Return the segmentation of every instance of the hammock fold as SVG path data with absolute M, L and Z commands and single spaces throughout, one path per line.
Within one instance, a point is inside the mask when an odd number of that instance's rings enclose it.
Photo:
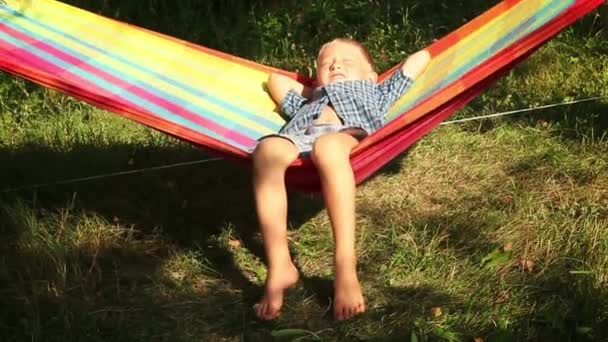
M 270 67 L 97 15 L 54 0 L 5 0 L 0 2 L 0 69 L 62 92 L 204 148 L 214 154 L 246 163 L 250 163 L 250 151 L 260 137 L 277 132 L 285 122 L 264 86 L 270 72 L 280 72 L 303 82 L 310 82 L 302 75 Z M 388 124 L 361 142 L 352 153 L 351 160 L 356 180 L 359 184 L 487 88 L 500 77 L 567 26 L 603 3 L 603 0 L 505 0 L 426 48 L 433 57 L 426 71 L 388 113 Z M 309 159 L 298 159 L 288 170 L 286 181 L 290 187 L 314 191 L 320 188 L 317 172 Z M 396 66 L 380 75 L 380 81 L 390 75 Z

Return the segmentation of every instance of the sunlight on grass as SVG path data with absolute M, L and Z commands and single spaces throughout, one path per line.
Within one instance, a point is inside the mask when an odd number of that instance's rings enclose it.
M 331 311 L 333 243 L 329 221 L 318 196 L 293 194 L 289 235 L 290 247 L 301 273 L 301 280 L 287 295 L 281 317 L 273 323 L 256 321 L 252 307 L 260 296 L 266 273 L 262 246 L 253 209 L 249 170 L 227 162 L 0 194 L 0 339 L 8 341 L 215 341 L 324 340 L 445 341 L 603 340 L 608 336 L 608 219 L 607 104 L 605 100 L 539 111 L 507 118 L 438 127 L 360 187 L 357 196 L 357 245 L 360 274 L 369 312 L 349 322 L 334 322 Z M 103 14 L 281 68 L 309 74 L 319 44 L 335 36 L 350 34 L 369 45 L 381 71 L 394 65 L 407 55 L 449 32 L 488 7 L 488 1 L 451 2 L 337 1 L 312 2 L 309 7 L 293 1 L 162 2 L 68 1 Z M 0 170 L 3 188 L 204 158 L 205 153 L 178 140 L 54 92 L 0 74 Z M 608 94 L 608 60 L 603 11 L 568 29 L 455 115 L 465 117 Z

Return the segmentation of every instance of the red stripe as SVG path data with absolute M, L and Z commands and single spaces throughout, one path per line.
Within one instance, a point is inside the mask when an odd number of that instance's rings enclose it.
M 74 77 L 79 82 L 79 87 L 75 87 L 73 82 L 67 83 L 56 77 L 56 73 L 62 70 L 58 68 L 54 70 L 35 69 L 36 65 L 44 61 L 39 60 L 34 56 L 25 56 L 34 62 L 23 63 L 24 56 L 14 55 L 12 50 L 17 50 L 15 46 L 4 44 L 0 39 L 0 69 L 20 76 L 48 88 L 57 90 L 84 101 L 98 107 L 118 114 L 140 123 L 167 133 L 205 148 L 219 155 L 236 159 L 241 159 L 248 157 L 247 153 L 216 139 L 202 135 L 198 132 L 185 128 L 151 115 L 145 110 L 132 103 L 121 103 L 114 101 L 108 101 L 108 93 L 102 89 L 94 86 L 85 80 Z M 87 87 L 82 85 L 91 85 Z
M 433 57 L 438 55 L 454 45 L 489 22 L 510 9 L 523 0 L 506 0 L 494 6 L 475 18 L 425 48 L 431 55 Z M 380 81 L 390 76 L 400 65 L 400 63 L 382 73 L 379 78 Z
M 244 146 L 250 146 L 254 144 L 254 140 L 234 130 L 224 127 L 181 106 L 166 99 L 156 95 L 141 87 L 127 82 L 103 70 L 96 67 L 85 61 L 58 49 L 51 45 L 20 32 L 4 24 L 0 23 L 0 30 L 1 30 L 21 41 L 41 50 L 69 64 L 75 66 L 112 84 L 112 85 L 131 93 L 172 113 L 204 127 Z M 108 94 L 109 101 L 124 102 L 130 104 L 131 102 L 117 95 Z M 49 61 L 48 66 L 52 65 Z
M 34 68 L 45 72 L 49 78 L 57 79 L 58 77 L 50 75 L 64 75 L 69 73 L 69 71 L 65 69 L 52 64 L 41 58 L 19 47 L 0 39 L 0 54 L 3 62 L 12 62 L 15 64 L 26 64 Z M 97 94 L 101 98 L 107 99 L 114 96 L 113 94 L 87 80 L 76 75 L 70 75 L 73 80 L 71 83 L 78 84 L 78 87 L 85 91 Z M 130 106 L 136 107 L 135 103 L 129 103 Z
M 370 143 L 367 147 L 354 154 L 351 159 L 357 182 L 362 182 L 383 165 L 402 152 L 459 108 L 463 106 L 514 66 L 555 35 L 563 28 L 594 8 L 602 4 L 604 0 L 579 0 L 560 16 L 471 71 L 463 77 L 463 82 L 474 84 L 440 107 L 435 109 L 413 123 L 405 127 L 402 121 L 394 120 L 371 137 L 367 139 Z M 74 88 L 72 84 L 67 84 L 51 74 L 26 68 L 10 54 L 5 53 L 0 61 L 0 68 L 20 75 L 51 88 L 58 89 L 68 94 L 86 101 L 102 108 L 107 109 L 182 138 L 209 148 L 215 153 L 248 163 L 251 163 L 248 154 L 216 140 L 149 116 L 145 111 L 133 110 L 136 106 L 126 107 L 116 103 L 108 103 L 106 98 L 96 90 Z M 310 160 L 299 159 L 288 171 L 286 179 L 290 187 L 308 190 L 320 190 L 319 178 Z M 450 46 L 449 41 L 469 34 L 468 30 L 474 30 L 474 23 L 478 24 L 490 20 L 490 15 L 486 13 L 429 47 L 433 54 Z M 260 70 L 271 71 L 275 69 L 223 53 L 185 43 L 189 46 Z M 500 14 L 499 8 L 511 7 L 522 0 L 507 0 L 491 9 Z M 177 39 L 148 31 L 171 40 Z
M 283 70 L 270 66 L 265 65 L 240 57 L 206 47 L 189 42 L 178 38 L 137 26 L 132 25 L 110 18 L 101 15 L 99 16 L 112 22 L 116 25 L 124 26 L 129 29 L 135 29 L 160 38 L 180 45 L 185 46 L 204 53 L 242 65 L 246 67 L 266 73 L 271 73 L 275 72 L 288 75 L 304 82 L 311 82 L 310 78 L 293 72 Z
M 561 15 L 555 18 L 543 26 L 502 51 L 492 58 L 474 68 L 462 77 L 456 82 L 435 95 L 431 98 L 428 98 L 409 110 L 407 115 L 404 115 L 392 121 L 376 132 L 356 147 L 355 154 L 380 140 L 384 139 L 388 135 L 404 126 L 416 120 L 428 112 L 428 107 L 433 107 L 432 102 L 436 101 L 436 97 L 444 95 L 455 88 L 461 91 L 465 90 L 464 86 L 470 86 L 482 80 L 496 69 L 500 69 L 502 65 L 507 64 L 511 60 L 533 47 L 541 41 L 545 40 L 547 36 L 553 35 L 564 27 L 568 25 L 582 15 L 597 6 L 592 4 L 598 2 L 598 0 L 594 0 L 590 3 L 589 1 L 585 2 L 590 9 L 579 10 L 580 5 L 575 4 L 563 11 Z
M 509 10 L 523 0 L 507 0 L 496 5 L 477 17 L 467 23 L 461 27 L 435 42 L 426 48 L 433 57 L 441 53 L 480 28 L 492 20 Z
M 556 35 L 565 27 L 569 25 L 581 16 L 602 4 L 604 0 L 596 0 L 590 1 L 580 0 L 558 17 L 554 19 L 538 30 L 529 35 L 470 72 L 465 77 L 475 76 L 476 83 L 440 107 L 433 110 L 410 125 L 404 126 L 397 122 L 393 121 L 374 134 L 385 131 L 383 135 L 372 144 L 365 147 L 350 158 L 357 184 L 362 182 L 395 157 L 401 153 L 457 110 L 461 108 L 541 46 Z M 320 184 L 314 168 L 310 162 L 301 162 L 302 167 L 290 169 L 286 179 L 291 188 L 309 191 L 320 191 Z
M 472 72 L 478 75 L 490 75 L 483 78 L 477 83 L 441 107 L 436 109 L 414 124 L 405 127 L 380 141 L 376 146 L 371 146 L 352 158 L 353 167 L 355 171 L 357 181 L 361 182 L 382 166 L 419 139 L 451 114 L 462 107 L 471 100 L 494 83 L 494 82 L 546 42 L 558 34 L 560 30 L 569 25 L 581 16 L 603 3 L 601 0 L 593 1 L 579 1 L 557 18 L 548 23 L 544 27 L 490 60 Z M 489 67 L 493 67 L 494 62 L 500 62 L 498 70 L 488 70 Z

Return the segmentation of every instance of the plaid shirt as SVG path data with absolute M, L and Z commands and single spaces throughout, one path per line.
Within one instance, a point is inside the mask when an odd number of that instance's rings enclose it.
M 284 114 L 290 118 L 289 122 L 283 126 L 279 133 L 299 135 L 303 133 L 321 113 L 325 105 L 331 104 L 336 113 L 342 121 L 345 128 L 360 128 L 370 134 L 381 127 L 385 122 L 385 115 L 396 100 L 400 98 L 413 83 L 412 79 L 404 75 L 400 68 L 380 84 L 367 80 L 361 80 L 337 82 L 315 89 L 311 101 L 292 90 L 287 93 L 280 106 Z

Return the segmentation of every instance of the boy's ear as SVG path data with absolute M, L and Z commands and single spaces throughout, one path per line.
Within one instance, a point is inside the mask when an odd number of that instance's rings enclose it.
M 377 82 L 378 78 L 378 74 L 375 72 L 370 72 L 368 76 L 368 79 L 373 82 Z

